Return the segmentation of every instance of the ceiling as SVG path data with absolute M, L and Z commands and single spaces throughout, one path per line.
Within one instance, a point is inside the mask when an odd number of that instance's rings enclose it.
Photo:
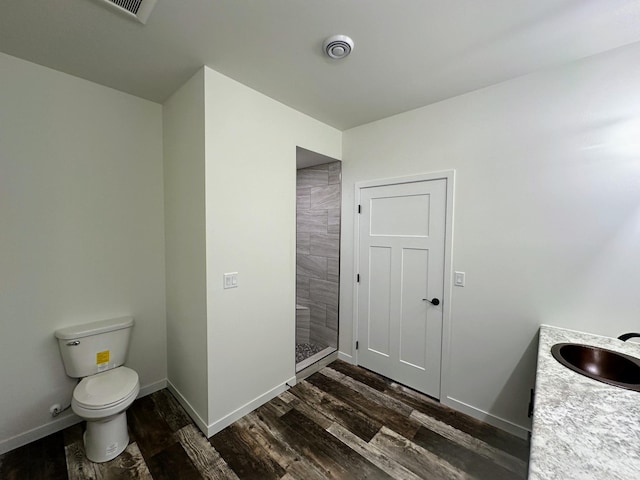
M 640 41 L 640 0 L 159 0 L 146 26 L 113 12 L 99 0 L 1 0 L 0 5 L 0 51 L 160 103 L 203 65 L 207 66 L 338 129 L 345 129 L 455 96 L 531 72 Z M 338 62 L 322 56 L 322 40 L 332 34 L 347 34 L 356 41 L 352 56 Z

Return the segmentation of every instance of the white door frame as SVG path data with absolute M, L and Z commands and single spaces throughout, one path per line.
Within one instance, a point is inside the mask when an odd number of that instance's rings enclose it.
M 361 200 L 361 189 L 366 188 L 401 184 L 442 179 L 446 180 L 445 244 L 444 259 L 444 275 L 442 309 L 443 317 L 441 363 L 440 400 L 445 405 L 448 396 L 450 357 L 451 318 L 453 233 L 455 170 L 446 170 L 437 172 L 420 174 L 409 176 L 355 182 L 354 205 L 356 209 Z M 354 278 L 353 301 L 353 334 L 352 351 L 355 364 L 359 364 L 356 343 L 358 336 L 358 284 Z M 360 216 L 356 213 L 354 217 L 354 276 L 359 272 L 359 246 L 360 240 L 359 236 Z

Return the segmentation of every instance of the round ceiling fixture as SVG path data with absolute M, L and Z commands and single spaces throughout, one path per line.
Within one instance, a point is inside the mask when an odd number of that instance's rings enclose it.
M 343 35 L 335 35 L 326 39 L 323 43 L 323 51 L 331 58 L 336 59 L 340 59 L 349 55 L 354 47 L 353 41 L 350 37 Z

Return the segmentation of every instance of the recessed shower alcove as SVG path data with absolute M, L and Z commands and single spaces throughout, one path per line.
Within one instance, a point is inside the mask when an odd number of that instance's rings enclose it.
M 298 372 L 337 350 L 338 339 L 339 283 L 341 199 L 341 162 L 337 160 L 297 147 L 297 161 L 296 276 L 296 371 Z

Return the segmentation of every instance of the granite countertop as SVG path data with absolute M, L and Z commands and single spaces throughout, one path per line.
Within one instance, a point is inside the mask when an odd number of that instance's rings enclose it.
M 550 350 L 555 343 L 572 342 L 602 347 L 640 358 L 640 345 L 611 338 L 543 325 L 540 329 L 533 426 L 529 472 L 529 480 L 587 480 L 640 479 L 640 393 L 605 384 L 579 374 L 565 367 L 552 357 Z

